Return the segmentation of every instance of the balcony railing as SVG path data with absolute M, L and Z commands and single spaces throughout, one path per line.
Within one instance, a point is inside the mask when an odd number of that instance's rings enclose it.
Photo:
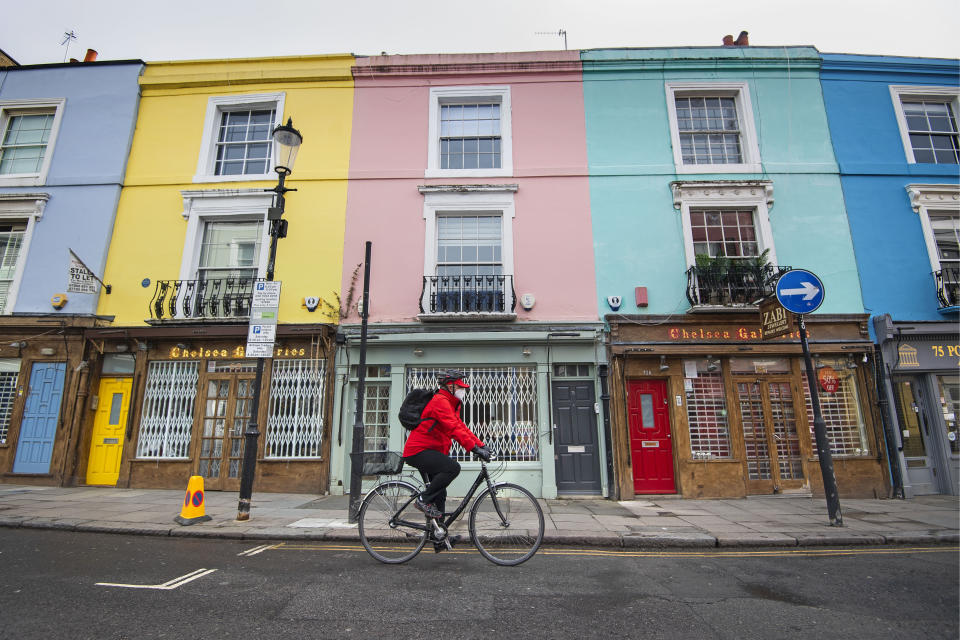
M 954 307 L 960 305 L 960 267 L 948 267 L 934 272 L 940 309 L 944 309 Z
M 511 275 L 482 275 L 480 276 L 428 276 L 423 278 L 423 287 L 420 300 L 420 314 L 444 314 L 448 313 L 467 314 L 512 314 L 515 308 L 516 302 Z
M 157 322 L 180 321 L 214 321 L 245 320 L 249 317 L 253 287 L 256 278 L 222 278 L 203 280 L 163 280 L 157 281 L 154 294 L 149 304 L 150 321 Z
M 691 306 L 734 306 L 755 305 L 764 298 L 774 293 L 777 279 L 784 273 L 793 268 L 788 266 L 764 265 L 738 265 L 734 263 L 691 267 L 687 272 L 688 281 L 687 296 Z

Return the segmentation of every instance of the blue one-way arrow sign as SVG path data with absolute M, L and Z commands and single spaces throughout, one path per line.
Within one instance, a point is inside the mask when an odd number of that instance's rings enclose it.
M 824 299 L 824 286 L 818 277 L 809 271 L 798 269 L 787 272 L 779 278 L 776 287 L 776 296 L 781 305 L 788 311 L 798 314 L 811 313 L 820 307 Z

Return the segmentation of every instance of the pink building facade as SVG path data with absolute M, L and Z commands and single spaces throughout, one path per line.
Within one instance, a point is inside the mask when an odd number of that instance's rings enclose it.
M 466 371 L 471 387 L 463 418 L 505 463 L 505 475 L 545 498 L 563 494 L 606 494 L 608 466 L 601 407 L 601 374 L 605 372 L 601 323 L 597 312 L 581 68 L 577 51 L 455 55 L 382 56 L 358 59 L 354 68 L 355 94 L 341 301 L 343 321 L 337 363 L 337 407 L 331 490 L 347 492 L 359 349 L 358 300 L 362 298 L 364 247 L 371 241 L 369 327 L 364 407 L 365 451 L 400 450 L 406 433 L 394 417 L 405 394 L 414 387 L 433 386 L 438 372 L 452 367 Z M 451 491 L 455 496 L 468 488 L 476 464 L 467 452 L 454 448 L 464 472 Z

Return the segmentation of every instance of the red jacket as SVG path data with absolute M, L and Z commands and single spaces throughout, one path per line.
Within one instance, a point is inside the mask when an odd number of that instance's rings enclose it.
M 410 433 L 403 451 L 403 457 L 410 457 L 430 448 L 448 456 L 453 438 L 468 452 L 477 446 L 484 446 L 482 441 L 473 434 L 460 417 L 461 402 L 445 389 L 440 389 L 428 403 L 421 415 L 421 423 Z

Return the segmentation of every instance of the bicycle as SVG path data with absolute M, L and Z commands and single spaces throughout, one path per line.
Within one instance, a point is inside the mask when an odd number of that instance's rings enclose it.
M 468 524 L 470 539 L 483 556 L 499 566 L 515 566 L 529 560 L 541 546 L 544 533 L 544 517 L 541 507 L 529 491 L 513 483 L 494 483 L 485 462 L 481 461 L 481 468 L 471 488 L 453 512 L 445 512 L 442 518 L 429 518 L 416 509 L 412 503 L 423 491 L 414 484 L 402 479 L 393 479 L 380 483 L 366 494 L 358 511 L 358 527 L 360 539 L 367 552 L 376 559 L 387 564 L 401 564 L 415 557 L 428 541 L 442 543 L 447 539 L 450 528 L 463 514 L 478 488 L 485 482 L 486 486 L 472 503 Z M 382 465 L 364 465 L 364 474 L 399 474 L 403 464 L 402 456 L 387 451 Z

